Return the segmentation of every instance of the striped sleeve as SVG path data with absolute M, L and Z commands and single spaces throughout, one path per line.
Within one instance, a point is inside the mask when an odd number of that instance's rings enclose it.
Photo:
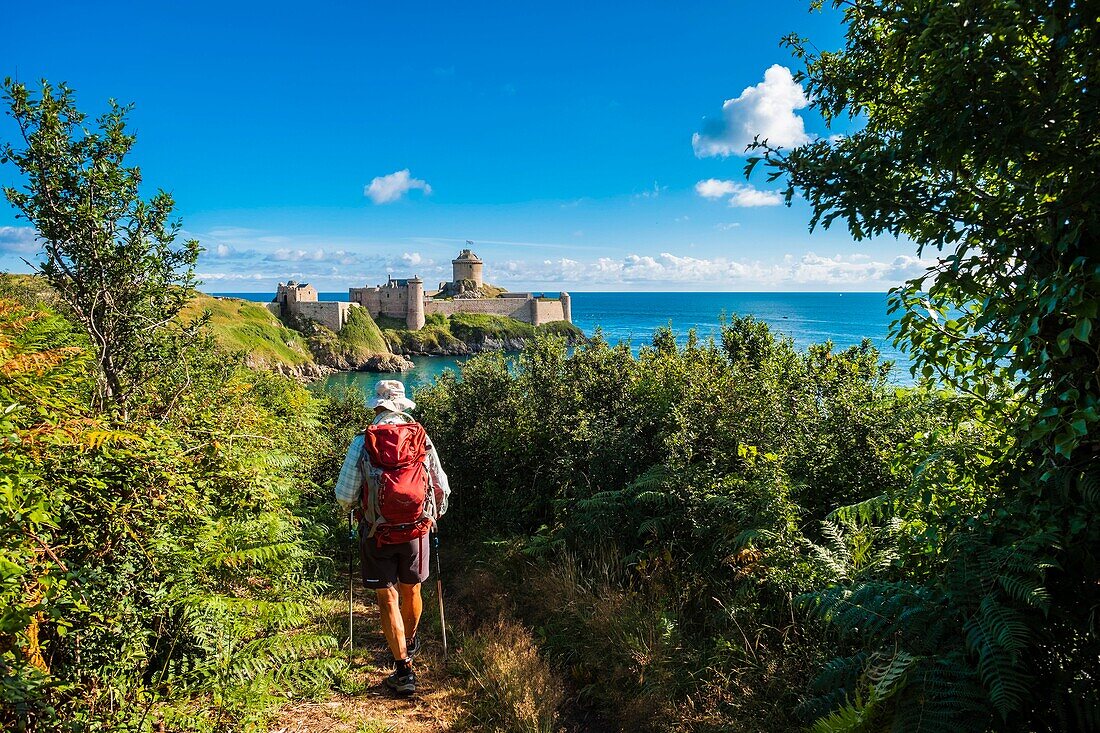
M 447 511 L 450 492 L 450 488 L 448 478 L 442 467 L 437 451 L 428 437 L 427 446 L 428 450 L 425 462 L 433 492 L 434 503 L 436 508 L 435 518 L 439 518 Z
M 359 502 L 360 493 L 364 478 L 360 469 L 359 461 L 364 447 L 364 438 L 362 434 L 353 437 L 335 486 L 335 496 L 337 501 L 344 510 L 350 512 Z

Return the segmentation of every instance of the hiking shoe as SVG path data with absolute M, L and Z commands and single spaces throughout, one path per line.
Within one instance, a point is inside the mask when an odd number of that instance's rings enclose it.
M 407 655 L 410 659 L 414 658 L 419 651 L 421 646 L 419 635 L 417 634 L 411 639 L 406 639 Z
M 385 678 L 383 682 L 387 688 L 400 695 L 411 695 L 415 692 L 416 686 L 416 676 L 414 670 L 410 669 L 403 673 L 399 670 L 395 670 L 392 674 Z

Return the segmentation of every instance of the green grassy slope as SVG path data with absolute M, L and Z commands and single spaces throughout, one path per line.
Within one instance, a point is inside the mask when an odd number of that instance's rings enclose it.
M 352 308 L 347 323 L 337 336 L 341 345 L 350 352 L 360 355 L 384 354 L 389 352 L 388 346 L 381 330 L 365 309 L 361 308 Z
M 77 320 L 70 307 L 52 287 L 43 276 L 34 274 L 10 273 L 2 272 L 0 276 L 0 298 L 13 300 L 29 308 L 36 310 L 44 308 L 53 310 L 74 324 Z
M 340 369 L 356 369 L 357 365 L 374 356 L 390 354 L 390 350 L 381 330 L 365 309 L 353 308 L 349 313 L 349 320 L 338 334 L 317 322 L 307 321 L 300 324 L 303 333 L 310 349 L 319 362 Z
M 300 334 L 288 328 L 261 304 L 234 298 L 216 298 L 199 293 L 185 308 L 181 315 L 186 319 L 197 317 L 207 310 L 212 313 L 208 327 L 216 342 L 226 350 L 246 352 L 254 366 L 275 366 L 279 364 L 297 366 L 311 362 L 313 358 Z

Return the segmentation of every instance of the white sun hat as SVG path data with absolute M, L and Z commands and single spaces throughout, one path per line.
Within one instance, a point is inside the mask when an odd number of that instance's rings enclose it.
M 368 406 L 372 408 L 380 407 L 393 412 L 404 412 L 415 408 L 416 403 L 406 397 L 404 384 L 397 380 L 382 380 L 376 384 L 376 396 L 368 402 Z

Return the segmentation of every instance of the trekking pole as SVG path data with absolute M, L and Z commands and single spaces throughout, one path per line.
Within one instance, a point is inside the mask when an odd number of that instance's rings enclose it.
M 435 555 L 437 572 L 437 594 L 439 605 L 442 644 L 443 650 L 443 656 L 446 660 L 448 651 L 446 626 L 445 622 L 444 607 L 441 578 L 441 566 L 439 552 L 439 538 L 438 531 L 433 531 L 433 550 Z
M 349 538 L 352 542 L 351 552 L 349 554 L 349 583 L 348 612 L 349 654 L 354 651 L 353 634 L 354 625 L 353 604 L 354 568 L 354 562 L 355 548 L 354 544 L 355 536 L 355 532 L 353 528 L 353 513 L 348 513 Z

